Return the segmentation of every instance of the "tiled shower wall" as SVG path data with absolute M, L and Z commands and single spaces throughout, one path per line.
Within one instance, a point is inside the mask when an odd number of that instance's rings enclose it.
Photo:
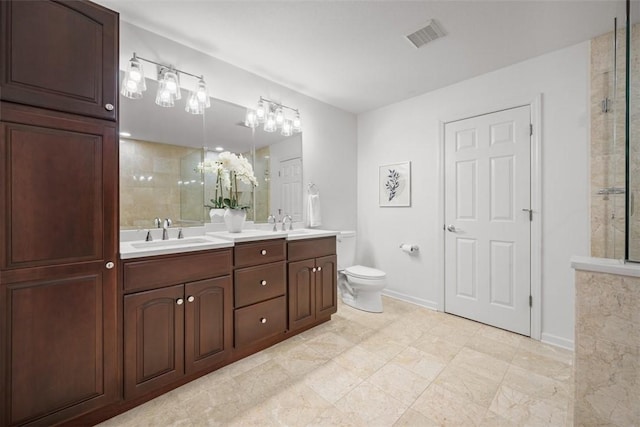
M 625 62 L 626 56 L 625 29 L 617 31 L 618 44 L 616 53 L 617 69 L 617 84 L 614 78 L 613 32 L 607 33 L 592 40 L 591 47 L 591 255 L 595 257 L 610 258 L 623 258 L 625 241 L 625 126 Z M 640 134 L 638 107 L 632 101 L 639 99 L 638 75 L 640 77 L 640 64 L 638 60 L 640 52 L 640 26 L 636 24 L 633 28 L 631 71 L 632 75 L 631 136 Z M 630 216 L 630 254 L 636 254 L 640 260 L 640 214 Z M 631 174 L 640 173 L 640 164 L 637 144 L 632 144 L 631 157 Z M 631 185 L 631 196 L 640 202 L 639 185 Z M 608 111 L 603 111 L 602 103 L 607 98 L 609 103 Z M 609 190 L 611 194 L 597 194 Z M 616 189 L 622 190 L 616 194 Z

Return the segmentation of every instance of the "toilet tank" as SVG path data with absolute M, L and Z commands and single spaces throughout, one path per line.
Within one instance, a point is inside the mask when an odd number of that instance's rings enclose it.
M 336 236 L 337 248 L 336 246 L 337 254 L 337 258 L 338 270 L 342 270 L 355 264 L 356 236 L 355 231 L 342 231 Z

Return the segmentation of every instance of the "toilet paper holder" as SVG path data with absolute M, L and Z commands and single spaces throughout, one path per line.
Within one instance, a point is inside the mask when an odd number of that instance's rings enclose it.
M 400 246 L 399 246 L 402 251 L 409 253 L 414 253 L 419 251 L 419 249 L 418 245 L 413 244 L 409 244 L 401 243 Z

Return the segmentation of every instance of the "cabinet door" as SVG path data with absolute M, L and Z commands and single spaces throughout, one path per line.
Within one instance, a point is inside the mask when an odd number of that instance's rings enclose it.
M 337 311 L 337 272 L 336 267 L 337 259 L 335 255 L 316 258 L 316 265 L 317 269 L 316 274 L 316 316 L 318 319 L 328 317 Z
M 289 281 L 288 286 L 289 320 L 289 329 L 294 330 L 310 324 L 315 321 L 315 274 L 315 259 L 292 262 L 288 264 L 288 277 Z
M 0 104 L 0 201 L 0 269 L 19 269 L 75 263 L 97 262 L 96 268 L 102 269 L 105 262 L 116 261 L 118 198 L 117 190 L 118 176 L 118 152 L 115 124 L 107 122 L 6 103 Z
M 124 374 L 125 398 L 128 399 L 139 396 L 176 380 L 184 375 L 184 285 L 170 287 L 133 294 L 124 297 Z
M 187 374 L 210 367 L 224 361 L 229 356 L 233 343 L 233 314 L 232 283 L 230 275 L 220 278 L 204 280 L 185 284 L 186 303 L 185 312 L 185 369 Z
M 0 99 L 60 111 L 112 120 L 117 119 L 118 41 L 118 14 L 93 3 L 76 1 L 1 1 L 0 6 Z
M 68 274 L 55 278 L 48 271 L 46 279 L 0 286 L 0 311 L 3 315 L 0 321 L 0 327 L 9 333 L 2 334 L 3 353 L 0 357 L 0 362 L 7 367 L 0 391 L 3 407 L 6 401 L 6 409 L 0 410 L 0 425 L 20 425 L 31 422 L 40 425 L 52 425 L 114 401 L 117 396 L 117 363 L 115 355 L 116 343 L 114 327 L 111 323 L 115 316 L 115 296 L 113 290 L 106 288 L 103 275 L 85 267 L 74 274 Z M 6 357 L 6 363 L 1 362 Z

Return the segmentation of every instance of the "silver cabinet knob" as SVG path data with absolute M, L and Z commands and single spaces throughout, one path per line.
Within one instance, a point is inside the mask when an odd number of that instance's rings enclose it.
M 188 296 L 187 300 L 190 304 L 191 303 L 195 300 L 195 297 L 193 296 Z
M 105 266 L 108 269 L 114 269 L 112 268 L 116 265 L 112 262 L 110 261 L 106 263 Z
M 176 304 L 178 305 L 182 305 L 184 302 L 185 301 L 181 298 L 179 298 L 176 300 Z
M 263 280 L 259 283 L 263 286 L 266 286 L 267 285 L 267 281 L 266 280 Z
M 260 323 L 263 324 L 265 324 L 267 321 L 267 319 L 263 317 L 263 318 L 260 319 Z
M 446 227 L 449 232 L 456 232 L 456 227 L 453 225 L 449 225 Z
M 312 272 L 314 272 L 314 273 L 318 270 L 315 268 L 316 267 L 312 268 Z
M 261 250 L 261 255 L 265 255 L 267 254 L 267 250 L 266 249 L 262 249 L 264 250 Z
M 105 103 L 105 108 L 107 111 L 111 111 L 114 110 L 114 105 L 113 105 L 109 103 L 107 103 L 106 105 Z
M 317 271 L 321 271 L 322 269 L 322 267 L 317 267 Z

